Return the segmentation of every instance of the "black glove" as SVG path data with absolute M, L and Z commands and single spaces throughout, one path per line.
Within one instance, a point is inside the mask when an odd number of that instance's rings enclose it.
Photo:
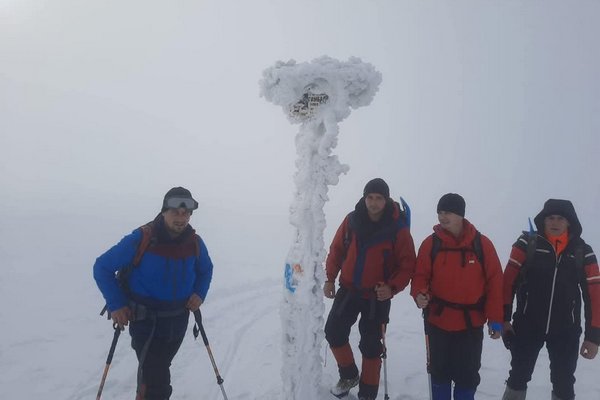
M 516 336 L 514 332 L 510 330 L 507 330 L 503 332 L 502 336 L 502 340 L 506 349 L 510 350 L 514 341 L 515 337 Z

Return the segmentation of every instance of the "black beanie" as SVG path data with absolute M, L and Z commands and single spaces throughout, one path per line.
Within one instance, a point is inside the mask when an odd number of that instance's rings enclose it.
M 365 187 L 363 191 L 363 196 L 365 197 L 371 193 L 375 193 L 383 195 L 387 200 L 390 196 L 389 188 L 387 184 L 383 179 L 379 178 L 375 178 L 368 182 Z
M 173 198 L 190 199 L 193 203 L 193 207 L 187 209 L 193 210 L 198 208 L 198 204 L 196 200 L 192 196 L 190 191 L 182 187 L 174 187 L 169 190 L 165 195 L 163 199 L 163 205 L 161 211 L 162 213 L 168 209 L 167 203 L 168 199 Z
M 438 213 L 441 211 L 451 212 L 462 217 L 466 216 L 465 215 L 465 201 L 461 195 L 454 193 L 447 193 L 441 197 L 438 203 L 437 208 Z

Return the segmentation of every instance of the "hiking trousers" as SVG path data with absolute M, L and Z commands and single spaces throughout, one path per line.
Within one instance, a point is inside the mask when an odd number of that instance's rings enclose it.
M 337 363 L 341 378 L 347 379 L 355 377 L 358 372 L 349 343 L 349 337 L 351 329 L 360 315 L 359 326 L 360 339 L 359 346 L 362 357 L 362 368 L 359 386 L 359 396 L 371 397 L 376 398 L 380 379 L 381 357 L 383 352 L 382 337 L 382 324 L 389 322 L 390 300 L 382 301 L 376 300 L 374 291 L 369 292 L 369 298 L 362 298 L 362 292 L 349 290 L 341 287 L 337 292 L 325 325 L 325 337 L 331 348 Z
M 178 351 L 184 338 L 189 312 L 172 318 L 147 319 L 140 321 L 134 321 L 130 322 L 131 345 L 134 350 L 141 365 L 141 378 L 139 383 L 142 394 L 137 396 L 144 400 L 168 400 L 172 392 L 170 369 L 171 363 Z
M 550 362 L 550 376 L 554 394 L 562 400 L 570 400 L 575 398 L 574 386 L 575 380 L 575 373 L 579 352 L 580 331 L 570 332 L 559 334 L 551 334 L 545 337 L 540 335 L 529 335 L 525 332 L 520 332 L 515 325 L 516 334 L 511 344 L 511 367 L 507 384 L 511 389 L 523 391 L 527 389 L 527 384 L 531 379 L 539 352 L 545 342 Z
M 483 327 L 478 327 L 460 331 L 447 331 L 430 324 L 429 329 L 429 336 L 431 375 L 432 383 L 441 387 L 447 385 L 449 394 L 451 382 L 455 382 L 455 388 L 464 391 L 474 392 L 480 383 L 479 371 L 481 366 L 481 360 L 483 337 Z

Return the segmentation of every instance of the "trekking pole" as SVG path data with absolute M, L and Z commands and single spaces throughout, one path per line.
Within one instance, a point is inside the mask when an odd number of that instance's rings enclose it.
M 425 336 L 426 352 L 426 368 L 428 376 L 429 399 L 431 400 L 433 399 L 432 394 L 431 365 L 430 362 L 430 357 L 429 334 L 429 326 L 427 321 L 428 317 L 428 309 L 427 307 L 423 310 L 424 332 Z
M 385 339 L 386 327 L 386 323 L 382 323 L 382 338 L 383 350 L 382 357 L 383 361 L 384 379 L 384 400 L 389 400 L 390 398 L 388 394 L 387 373 L 387 362 L 386 364 L 387 356 L 387 349 Z
M 116 348 L 117 342 L 121 332 L 121 328 L 115 323 L 113 326 L 114 330 L 114 334 L 106 362 L 103 374 L 97 395 L 96 400 L 100 400 L 108 372 Z
M 214 370 L 216 376 L 217 382 L 221 390 L 223 396 L 225 400 L 228 400 L 227 396 L 224 389 L 223 384 L 224 381 L 220 375 L 213 356 L 202 322 L 202 316 L 199 308 L 198 310 L 194 311 L 194 315 L 196 323 L 196 326 L 194 326 L 193 331 L 196 340 L 199 332 L 200 333 L 206 348 Z

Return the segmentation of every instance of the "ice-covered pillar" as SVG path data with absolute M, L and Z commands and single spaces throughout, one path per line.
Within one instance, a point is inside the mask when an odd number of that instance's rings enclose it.
M 282 398 L 286 400 L 317 399 L 322 372 L 320 349 L 323 340 L 324 308 L 322 289 L 324 278 L 323 264 L 326 253 L 324 246 L 323 234 L 326 224 L 323 208 L 327 199 L 328 185 L 338 184 L 340 174 L 348 171 L 349 167 L 340 163 L 337 157 L 330 154 L 337 143 L 338 123 L 350 114 L 350 109 L 368 105 L 372 101 L 381 81 L 381 74 L 371 65 L 355 57 L 343 62 L 324 56 L 309 63 L 279 62 L 264 71 L 260 83 L 261 95 L 271 102 L 282 107 L 291 122 L 300 124 L 300 130 L 296 137 L 297 158 L 296 163 L 297 170 L 294 177 L 296 189 L 290 211 L 290 222 L 295 228 L 295 234 L 286 261 L 284 298 L 280 309 L 283 335 Z

